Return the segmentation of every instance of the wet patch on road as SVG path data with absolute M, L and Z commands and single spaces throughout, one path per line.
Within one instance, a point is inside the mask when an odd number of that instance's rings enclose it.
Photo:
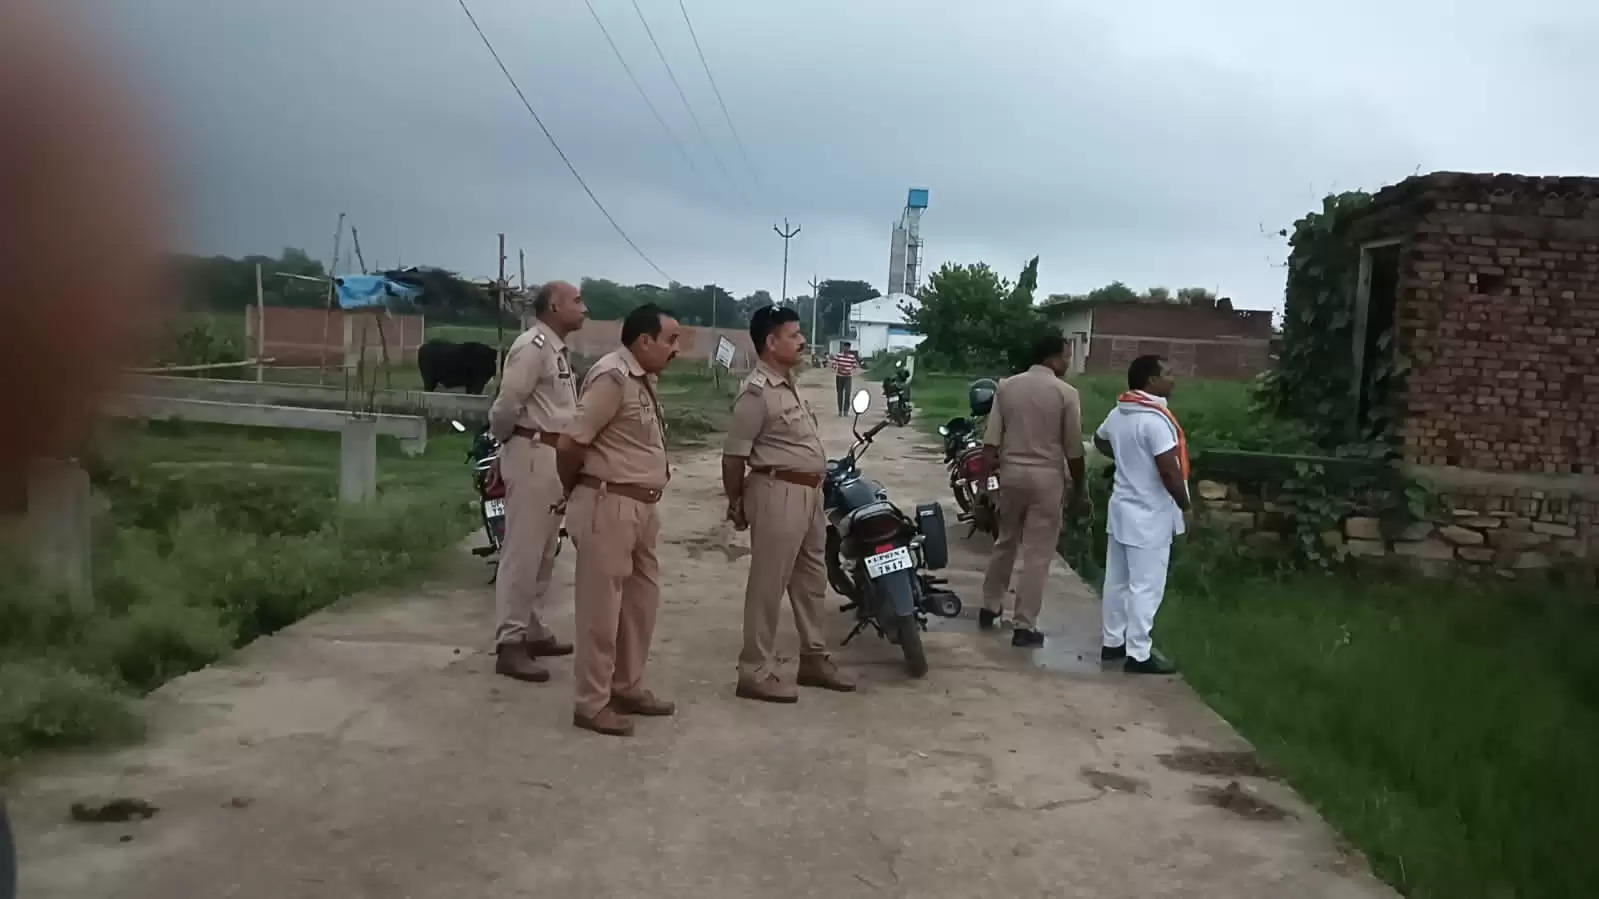
M 1222 787 L 1211 785 L 1201 785 L 1193 788 L 1193 793 L 1197 801 L 1223 809 L 1245 818 L 1258 821 L 1279 821 L 1292 817 L 1288 811 L 1255 795 L 1235 780 Z
M 1183 744 L 1173 752 L 1160 754 L 1156 757 L 1165 767 L 1179 772 L 1218 777 L 1242 777 L 1274 779 L 1253 751 L 1231 751 L 1209 750 Z

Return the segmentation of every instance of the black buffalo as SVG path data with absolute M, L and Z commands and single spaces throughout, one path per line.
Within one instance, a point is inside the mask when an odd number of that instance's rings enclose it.
M 418 365 L 425 390 L 430 392 L 442 387 L 446 388 L 465 387 L 467 393 L 481 395 L 497 370 L 495 349 L 480 342 L 456 342 L 434 339 L 425 342 L 418 350 Z

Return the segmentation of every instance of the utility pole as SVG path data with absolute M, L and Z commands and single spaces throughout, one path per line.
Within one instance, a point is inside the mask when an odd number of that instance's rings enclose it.
M 790 229 L 788 221 L 785 216 L 783 228 L 779 229 L 774 223 L 773 230 L 784 239 L 784 254 L 782 284 L 782 290 L 779 299 L 780 304 L 786 302 L 786 280 L 788 267 L 789 249 L 789 241 L 801 231 L 801 226 L 795 225 Z
M 812 344 L 818 344 L 817 326 L 820 302 L 819 289 L 821 283 L 817 279 L 814 273 L 809 285 L 812 289 L 812 308 L 810 339 Z

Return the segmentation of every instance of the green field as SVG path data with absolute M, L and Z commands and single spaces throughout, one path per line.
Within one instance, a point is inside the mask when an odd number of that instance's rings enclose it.
M 1308 572 L 1245 558 L 1223 534 L 1197 532 L 1175 546 L 1170 585 L 1157 625 L 1157 643 L 1180 664 L 1188 682 L 1258 748 L 1260 755 L 1370 859 L 1379 876 L 1415 897 L 1580 897 L 1597 895 L 1599 856 L 1588 849 L 1599 830 L 1599 624 L 1599 606 L 1584 588 L 1551 582 L 1469 584 L 1397 574 Z M 1181 380 L 1171 401 L 1193 447 L 1292 452 L 1305 446 L 1299 430 L 1252 414 L 1245 383 Z M 1097 590 L 1103 555 L 1104 466 L 1096 461 L 1090 473 L 1091 502 L 1084 518 L 1068 523 L 1062 552 Z M 965 392 L 971 377 L 918 373 L 912 382 L 919 427 L 929 433 L 950 416 L 967 414 Z M 1114 377 L 1073 377 L 1083 399 L 1085 432 L 1098 425 L 1123 386 Z

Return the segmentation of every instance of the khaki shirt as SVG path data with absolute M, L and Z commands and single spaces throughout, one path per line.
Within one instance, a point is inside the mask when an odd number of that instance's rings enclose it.
M 1080 399 L 1077 390 L 1043 365 L 1034 365 L 1025 372 L 1000 381 L 988 421 L 984 443 L 999 448 L 1000 465 L 1051 469 L 1064 472 L 1065 460 L 1083 457 Z
M 767 365 L 763 360 L 744 381 L 734 402 L 732 416 L 723 451 L 726 456 L 746 457 L 752 469 L 773 469 L 822 475 L 826 469 L 826 458 L 814 412 L 799 398 L 792 376 Z
M 664 442 L 664 423 L 655 391 L 654 376 L 647 375 L 631 352 L 624 347 L 601 358 L 587 372 L 575 415 L 567 433 L 578 443 L 588 446 L 581 473 L 609 483 L 627 484 L 652 489 L 664 489 L 671 475 Z
M 541 321 L 517 337 L 509 349 L 497 394 L 489 412 L 490 430 L 494 437 L 503 442 L 509 439 L 517 427 L 549 433 L 563 433 L 567 431 L 577 407 L 576 383 L 565 342 Z

